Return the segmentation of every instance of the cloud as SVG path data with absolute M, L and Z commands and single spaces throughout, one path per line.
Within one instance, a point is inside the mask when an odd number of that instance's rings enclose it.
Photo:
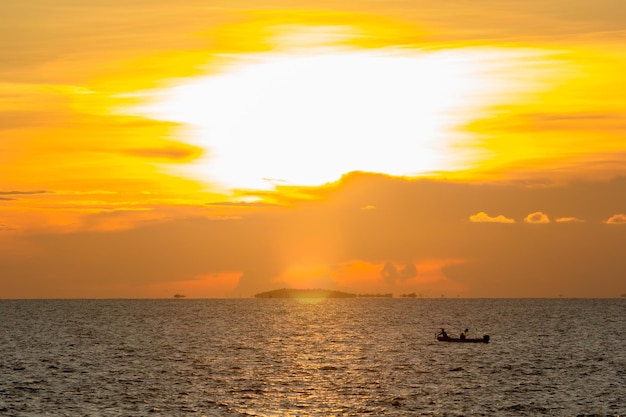
M 609 131 L 622 132 L 626 127 L 626 120 L 622 114 L 617 112 L 598 113 L 594 112 L 579 112 L 575 113 L 539 113 L 519 115 L 519 124 L 511 124 L 509 127 L 519 131 L 535 131 L 539 132 L 552 131 L 574 131 L 578 132 L 586 130 L 596 132 L 600 130 Z
M 53 116 L 48 111 L 48 113 L 40 111 L 0 111 L 0 130 L 7 130 L 34 127 L 38 127 L 46 125 L 53 120 Z
M 493 217 L 484 212 L 480 212 L 476 214 L 469 217 L 470 221 L 476 223 L 503 223 L 510 224 L 515 223 L 515 219 L 508 218 L 502 215 L 500 215 Z
M 275 207 L 279 205 L 277 204 L 269 203 L 261 201 L 226 201 L 222 202 L 214 202 L 206 203 L 207 206 L 228 207 Z
M 615 214 L 609 218 L 605 221 L 602 223 L 613 225 L 622 224 L 626 224 L 626 214 Z
M 154 148 L 139 148 L 126 150 L 125 153 L 134 156 L 159 159 L 165 159 L 171 161 L 188 161 L 197 158 L 202 154 L 202 150 L 200 148 L 189 146 L 179 146 L 175 147 Z
M 390 262 L 386 262 L 384 266 L 380 273 L 382 279 L 383 278 L 386 282 L 390 283 L 394 283 L 398 278 L 399 274 L 394 264 Z
M 361 210 L 367 211 L 372 210 L 376 210 L 376 206 L 372 205 L 366 205 L 362 207 L 361 206 Z
M 525 217 L 524 221 L 525 223 L 534 224 L 546 224 L 550 223 L 550 221 L 549 216 L 542 212 L 534 212 Z
M 0 191 L 0 195 L 29 195 L 42 194 L 49 193 L 49 191 L 42 190 L 39 190 L 35 191 Z
M 561 218 L 556 218 L 555 221 L 557 223 L 580 223 L 584 222 L 584 220 L 576 218 L 577 217 L 559 217 Z
M 418 273 L 416 266 L 412 263 L 408 263 L 404 265 L 403 269 L 400 270 L 400 278 L 404 280 L 416 277 Z
M 387 283 L 392 284 L 398 281 L 404 281 L 408 279 L 413 278 L 417 276 L 417 269 L 413 263 L 407 263 L 399 269 L 391 262 L 387 261 L 384 266 L 380 273 L 381 278 L 383 278 Z
M 58 190 L 54 192 L 57 195 L 89 195 L 115 195 L 120 194 L 116 191 L 102 190 L 91 190 L 87 191 L 71 190 Z
M 17 200 L 16 196 L 24 196 L 44 194 L 50 193 L 51 192 L 42 190 L 30 191 L 18 191 L 14 190 L 12 191 L 0 191 L 0 201 L 12 201 Z

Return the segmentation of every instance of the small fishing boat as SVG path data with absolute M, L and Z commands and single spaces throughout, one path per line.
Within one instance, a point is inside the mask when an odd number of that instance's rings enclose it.
M 481 338 L 467 338 L 466 335 L 469 329 L 465 329 L 461 334 L 459 338 L 455 338 L 451 337 L 446 333 L 445 329 L 442 328 L 439 332 L 435 334 L 436 339 L 441 342 L 469 343 L 488 343 L 490 339 L 489 335 L 485 335 Z
M 485 335 L 481 338 L 454 338 L 441 336 L 437 336 L 437 340 L 441 342 L 445 342 L 468 343 L 489 343 L 489 339 L 490 339 L 489 335 Z

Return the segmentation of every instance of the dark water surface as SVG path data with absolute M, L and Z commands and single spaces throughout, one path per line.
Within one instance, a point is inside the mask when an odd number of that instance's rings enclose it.
M 626 411 L 626 299 L 589 300 L 413 299 L 333 299 L 310 302 L 270 299 L 228 300 L 0 300 L 0 416 L 350 416 L 355 415 L 392 416 L 533 416 L 624 415 Z M 490 344 L 456 344 L 436 342 L 434 332 L 444 326 L 452 335 L 469 326 L 471 336 L 491 335 Z

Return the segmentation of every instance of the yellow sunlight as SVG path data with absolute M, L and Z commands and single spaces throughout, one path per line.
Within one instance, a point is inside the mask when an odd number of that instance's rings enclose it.
M 435 175 L 443 172 L 467 169 L 478 156 L 476 149 L 466 145 L 477 137 L 463 127 L 488 114 L 488 110 L 503 102 L 509 102 L 522 92 L 526 94 L 541 87 L 539 83 L 530 80 L 540 73 L 537 63 L 545 53 L 528 49 L 468 48 L 429 50 L 392 48 L 364 49 L 341 47 L 301 47 L 279 53 L 254 53 L 233 55 L 220 73 L 185 80 L 166 88 L 137 93 L 145 104 L 122 110 L 158 120 L 183 123 L 180 140 L 204 150 L 203 156 L 187 164 L 170 167 L 175 173 L 218 186 L 224 190 L 243 189 L 267 190 L 279 185 L 318 185 L 334 181 L 347 172 L 364 171 L 400 176 Z

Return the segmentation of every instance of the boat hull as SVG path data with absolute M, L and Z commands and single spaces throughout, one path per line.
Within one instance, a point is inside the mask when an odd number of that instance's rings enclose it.
M 463 343 L 489 343 L 489 337 L 490 336 L 486 335 L 482 337 L 484 338 L 467 338 L 463 339 L 457 338 L 444 337 L 440 336 L 436 339 L 441 342 Z

